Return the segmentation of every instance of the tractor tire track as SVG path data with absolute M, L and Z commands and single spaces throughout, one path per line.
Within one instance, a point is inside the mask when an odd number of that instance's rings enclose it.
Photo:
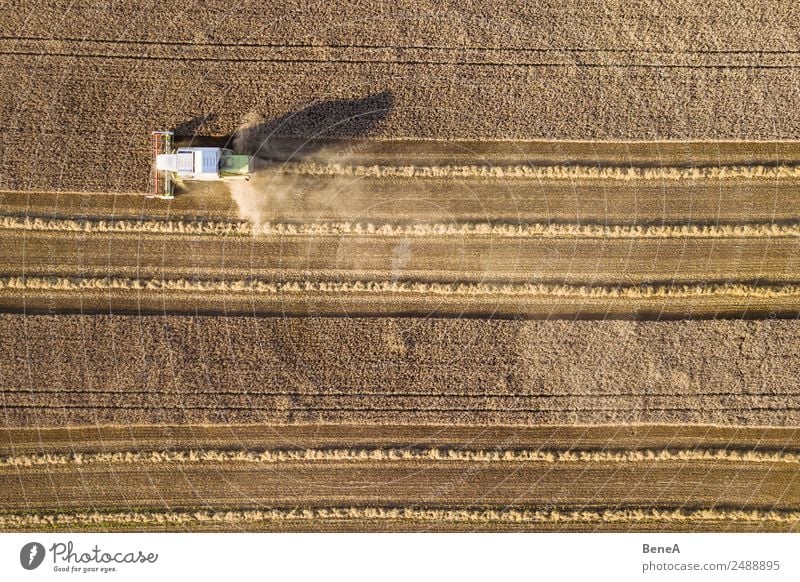
M 57 58 L 112 59 L 231 62 L 351 63 L 390 63 L 408 65 L 433 65 L 511 67 L 628 67 L 689 68 L 800 68 L 797 51 L 670 51 L 610 50 L 530 49 L 505 50 L 493 48 L 396 45 L 391 46 L 331 44 L 184 43 L 64 38 L 50 39 L 32 37 L 20 38 L 0 38 L 0 54 Z

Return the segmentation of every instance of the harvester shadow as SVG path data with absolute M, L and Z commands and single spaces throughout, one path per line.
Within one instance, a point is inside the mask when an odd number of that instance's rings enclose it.
M 329 145 L 330 140 L 343 140 L 367 137 L 373 134 L 375 129 L 390 113 L 395 99 L 389 90 L 359 98 L 351 99 L 336 99 L 316 102 L 296 111 L 240 129 L 232 138 L 233 150 L 266 161 L 285 161 L 289 159 L 299 160 Z
M 205 115 L 197 116 L 179 124 L 172 129 L 176 138 L 185 139 L 190 139 L 203 135 L 202 129 L 209 129 L 209 125 L 213 124 L 218 118 L 217 114 L 213 113 L 209 113 Z
M 389 114 L 394 104 L 394 98 L 390 91 L 386 90 L 359 98 L 326 100 L 312 103 L 298 110 L 286 113 L 278 117 L 246 125 L 233 134 L 215 136 L 214 125 L 219 116 L 213 112 L 188 119 L 172 128 L 175 135 L 175 145 L 179 147 L 202 146 L 226 147 L 259 160 L 280 162 L 292 159 L 299 161 L 329 145 L 331 140 L 344 140 L 368 137 L 373 134 L 375 129 Z

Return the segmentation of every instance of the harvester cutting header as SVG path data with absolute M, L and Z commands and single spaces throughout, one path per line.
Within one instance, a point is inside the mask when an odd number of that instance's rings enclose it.
M 150 192 L 148 196 L 164 199 L 174 199 L 174 187 L 189 181 L 222 181 L 249 180 L 252 173 L 250 156 L 236 154 L 230 149 L 218 147 L 184 147 L 174 148 L 174 132 L 170 131 L 152 131 L 154 166 Z

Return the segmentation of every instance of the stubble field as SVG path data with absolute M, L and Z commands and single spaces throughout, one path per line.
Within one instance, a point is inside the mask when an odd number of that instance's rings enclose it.
M 799 147 L 795 21 L 789 5 L 760 11 L 731 4 L 641 3 L 626 9 L 541 3 L 535 18 L 523 6 L 423 7 L 417 1 L 383 9 L 293 11 L 279 4 L 175 12 L 173 2 L 121 13 L 82 3 L 11 3 L 0 17 L 0 73 L 3 144 L 0 154 L 0 392 L 0 529 L 310 530 L 795 530 L 800 519 L 800 373 Z M 173 128 L 186 143 L 204 135 L 256 156 L 257 173 L 249 184 L 187 186 L 173 202 L 147 199 L 149 130 Z

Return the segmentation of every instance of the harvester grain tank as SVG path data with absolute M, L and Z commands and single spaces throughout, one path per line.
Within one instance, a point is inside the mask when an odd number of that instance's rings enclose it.
M 174 148 L 174 132 L 170 131 L 152 131 L 154 165 L 153 174 L 149 196 L 164 199 L 173 199 L 175 184 L 193 181 L 222 181 L 249 180 L 252 173 L 250 156 L 236 154 L 230 149 L 219 147 L 182 147 Z

